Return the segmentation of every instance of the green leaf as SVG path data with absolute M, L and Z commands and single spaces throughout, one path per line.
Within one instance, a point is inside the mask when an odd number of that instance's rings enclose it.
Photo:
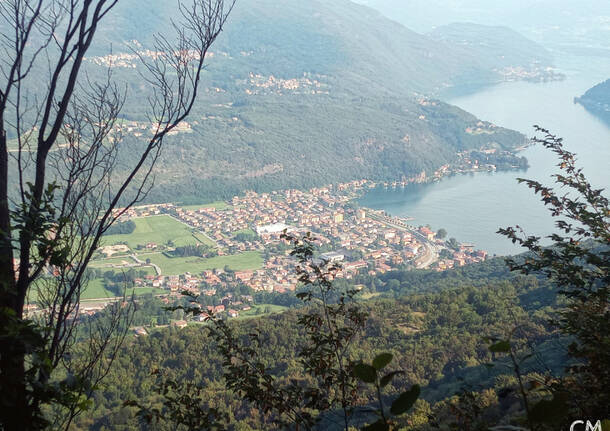
M 505 353 L 510 352 L 510 342 L 506 340 L 503 340 L 489 346 L 489 350 L 492 352 L 497 353 L 501 353 L 501 352 Z
M 390 383 L 394 376 L 398 375 L 403 373 L 403 371 L 394 371 L 387 374 L 383 377 L 381 378 L 380 382 L 380 386 L 383 387 Z
M 372 424 L 367 425 L 361 429 L 363 430 L 361 431 L 388 431 L 389 429 L 389 425 L 382 420 L 381 419 L 376 422 Z
M 86 411 L 90 409 L 93 405 L 94 403 L 92 399 L 81 399 L 77 404 L 78 408 L 81 410 Z
M 377 370 L 381 370 L 391 362 L 394 356 L 390 353 L 381 353 L 374 358 L 372 363 L 373 367 Z
M 366 383 L 374 383 L 377 375 L 376 369 L 368 364 L 361 363 L 354 365 L 354 374 L 362 381 Z
M 413 406 L 415 402 L 418 398 L 420 394 L 420 386 L 416 384 L 412 386 L 410 390 L 402 393 L 392 404 L 390 410 L 392 414 L 397 415 L 403 414 Z

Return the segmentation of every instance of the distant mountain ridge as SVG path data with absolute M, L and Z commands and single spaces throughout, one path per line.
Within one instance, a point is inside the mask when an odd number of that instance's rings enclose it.
M 518 0 L 504 1 L 469 0 L 354 0 L 380 11 L 388 17 L 418 32 L 426 33 L 437 27 L 457 22 L 467 22 L 495 26 L 507 26 L 547 47 L 566 52 L 571 51 L 581 56 L 585 51 L 590 55 L 608 56 L 609 50 L 607 42 L 610 35 L 610 27 L 606 24 L 610 18 L 610 3 L 606 0 L 583 0 L 576 2 L 572 0 Z
M 502 79 L 497 69 L 508 66 L 529 68 L 532 64 L 549 66 L 552 62 L 550 54 L 544 48 L 509 29 L 468 24 L 447 26 L 428 34 L 419 34 L 367 7 L 345 0 L 320 1 L 272 0 L 239 0 L 224 32 L 212 49 L 225 52 L 237 63 L 230 66 L 229 73 L 241 72 L 242 67 L 254 73 L 271 74 L 284 78 L 299 76 L 304 72 L 325 75 L 344 81 L 344 86 L 366 84 L 373 92 L 384 91 L 393 94 L 400 92 L 434 95 L 446 88 L 460 84 L 462 77 L 469 73 L 479 80 L 479 85 L 487 85 Z M 145 4 L 140 1 L 120 3 L 111 20 L 117 24 L 105 28 L 96 48 L 97 53 L 106 51 L 111 42 L 117 51 L 123 42 L 135 39 L 149 46 L 155 28 L 167 28 L 168 21 L 175 13 L 170 2 L 153 0 Z M 467 35 L 473 43 L 466 47 L 455 35 L 456 30 L 463 35 Z M 122 25 L 134 21 L 136 25 Z M 238 58 L 244 53 L 249 54 L 244 58 Z
M 534 65 L 548 66 L 552 64 L 553 60 L 551 53 L 539 44 L 527 38 L 506 26 L 494 26 L 465 22 L 457 22 L 437 27 L 427 34 L 433 39 L 461 46 L 483 55 L 480 61 L 490 68 L 517 66 L 527 67 Z
M 356 179 L 391 180 L 433 172 L 441 166 L 458 160 L 458 153 L 486 148 L 509 150 L 524 144 L 525 137 L 521 134 L 488 124 L 461 110 L 424 95 L 436 95 L 467 80 L 469 85 L 487 85 L 505 79 L 499 71 L 507 65 L 526 68 L 532 58 L 546 58 L 537 45 L 524 43 L 523 52 L 506 52 L 502 58 L 488 56 L 490 47 L 465 46 L 441 35 L 422 35 L 412 31 L 371 9 L 348 1 L 238 0 L 224 32 L 212 48 L 201 94 L 191 115 L 178 134 L 170 137 L 157 166 L 155 187 L 149 196 L 150 201 L 189 200 L 198 201 L 229 197 L 249 189 L 260 191 L 292 187 L 308 187 Z M 143 47 L 150 47 L 153 30 L 168 28 L 168 21 L 176 12 L 174 3 L 158 0 L 147 1 L 120 2 L 100 31 L 98 41 L 87 57 L 87 68 L 93 76 L 110 63 L 106 54 L 111 43 L 114 55 L 123 55 L 125 42 L 134 40 Z M 121 159 L 126 165 L 131 161 L 134 146 L 142 145 L 137 137 L 149 130 L 142 107 L 146 105 L 147 90 L 140 77 L 134 60 L 125 54 L 122 65 L 114 63 L 114 77 L 128 84 L 130 100 L 125 106 L 124 115 L 129 124 Z M 472 132 L 482 125 L 484 133 Z

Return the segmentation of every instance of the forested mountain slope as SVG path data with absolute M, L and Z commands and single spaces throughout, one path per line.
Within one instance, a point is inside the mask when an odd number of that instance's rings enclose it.
M 575 101 L 583 106 L 588 110 L 610 124 L 610 79 L 596 85 L 585 92 L 582 96 L 575 98 Z
M 212 50 L 225 53 L 230 61 L 220 65 L 211 63 L 211 71 L 223 72 L 218 78 L 230 83 L 240 75 L 245 78 L 249 72 L 275 76 L 283 79 L 298 78 L 304 73 L 327 75 L 334 81 L 333 92 L 346 92 L 357 95 L 374 95 L 385 89 L 386 95 L 414 91 L 430 95 L 448 86 L 461 85 L 461 76 L 468 72 L 478 75 L 481 86 L 499 79 L 495 70 L 504 66 L 530 67 L 532 63 L 551 64 L 551 56 L 545 49 L 515 32 L 505 28 L 463 25 L 457 29 L 473 42 L 472 46 L 464 46 L 453 38 L 442 39 L 436 36 L 443 33 L 440 29 L 431 35 L 419 34 L 367 7 L 345 0 L 322 1 L 318 0 L 299 1 L 295 0 L 240 0 L 236 4 L 225 30 L 215 44 Z M 124 2 L 115 9 L 112 24 L 107 23 L 95 48 L 98 53 L 107 52 L 109 43 L 113 43 L 114 51 L 120 51 L 123 43 L 138 39 L 145 47 L 151 44 L 155 29 L 168 29 L 168 19 L 176 16 L 175 6 L 172 2 L 155 1 Z M 496 50 L 497 55 L 489 56 L 489 48 Z
M 553 60 L 552 54 L 543 47 L 506 26 L 492 26 L 461 22 L 435 27 L 431 32 L 427 33 L 432 39 L 463 47 L 476 54 L 483 67 L 499 71 L 503 68 L 514 67 L 522 67 L 527 70 L 551 65 Z
M 547 326 L 546 320 L 557 305 L 555 295 L 546 280 L 510 274 L 500 258 L 485 263 L 442 273 L 422 272 L 392 272 L 375 279 L 359 280 L 366 284 L 365 291 L 376 290 L 387 298 L 366 302 L 370 315 L 365 336 L 356 344 L 354 355 L 367 361 L 382 350 L 395 354 L 394 367 L 405 371 L 389 394 L 418 382 L 424 387 L 423 398 L 431 403 L 450 397 L 464 385 L 474 385 L 478 388 L 493 387 L 499 374 L 510 374 L 509 368 L 499 367 L 491 371 L 483 365 L 491 360 L 483 336 L 505 336 L 517 323 L 528 328 L 529 341 L 544 351 L 554 348 L 556 336 Z M 151 388 L 155 378 L 150 372 L 160 369 L 176 380 L 204 384 L 206 397 L 211 405 L 228 409 L 237 429 L 271 429 L 272 425 L 246 403 L 224 388 L 221 376 L 220 356 L 203 326 L 193 326 L 182 330 L 166 329 L 128 342 L 121 352 L 102 390 L 96 393 L 94 410 L 80 417 L 76 429 L 104 430 L 135 429 L 137 423 L 132 410 L 121 407 L 125 399 L 134 399 L 142 403 L 156 403 Z M 260 347 L 264 360 L 282 378 L 303 378 L 296 354 L 305 346 L 305 336 L 296 323 L 300 310 L 295 310 L 256 319 L 240 321 L 236 324 L 243 336 L 257 327 L 265 343 Z M 544 365 L 559 369 L 562 354 L 552 353 L 554 360 Z M 540 362 L 524 364 L 524 372 L 539 370 Z
M 168 138 L 156 170 L 156 185 L 147 198 L 151 201 L 198 201 L 229 197 L 246 189 L 267 190 L 276 188 L 305 187 L 355 179 L 393 180 L 432 172 L 442 165 L 458 161 L 457 152 L 486 148 L 510 150 L 526 142 L 523 135 L 480 121 L 465 112 L 429 97 L 461 84 L 484 85 L 504 79 L 501 70 L 509 65 L 528 69 L 532 58 L 548 59 L 536 44 L 524 42 L 521 50 L 508 49 L 506 45 L 479 47 L 475 42 L 467 46 L 448 38 L 418 34 L 366 7 L 348 1 L 238 0 L 223 34 L 212 47 L 201 93 L 190 118 L 176 134 Z M 152 47 L 154 30 L 169 29 L 169 19 L 177 16 L 173 1 L 121 2 L 100 28 L 100 37 L 85 61 L 90 77 L 103 77 L 110 65 L 116 82 L 126 85 L 128 96 L 124 109 L 122 167 L 133 163 L 133 150 L 150 131 L 151 123 L 146 114 L 149 90 L 142 77 L 143 68 L 127 45 L 149 57 L 144 50 Z M 490 57 L 489 52 L 497 49 L 498 55 Z

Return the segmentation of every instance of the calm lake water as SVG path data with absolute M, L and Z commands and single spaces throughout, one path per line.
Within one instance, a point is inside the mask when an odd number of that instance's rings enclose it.
M 430 224 L 433 229 L 445 228 L 450 236 L 464 242 L 470 242 L 494 254 L 503 255 L 524 251 L 496 233 L 499 227 L 519 225 L 527 232 L 538 235 L 548 235 L 552 230 L 553 222 L 544 207 L 526 186 L 517 184 L 516 177 L 536 179 L 551 184 L 550 175 L 556 171 L 556 162 L 549 151 L 541 147 L 530 147 L 522 153 L 529 159 L 530 167 L 527 171 L 467 174 L 448 177 L 439 182 L 393 190 L 377 189 L 368 192 L 360 201 L 361 205 L 384 210 L 393 215 L 414 217 L 412 225 Z M 565 147 L 576 153 L 585 173 L 594 186 L 610 190 L 610 127 L 573 102 L 573 97 L 582 95 L 588 88 L 610 77 L 610 61 L 579 59 L 560 64 L 561 70 L 569 76 L 564 81 L 548 83 L 535 83 L 517 82 L 501 84 L 467 96 L 447 100 L 483 119 L 505 127 L 515 129 L 529 136 L 533 135 L 533 124 L 537 124 L 564 138 Z

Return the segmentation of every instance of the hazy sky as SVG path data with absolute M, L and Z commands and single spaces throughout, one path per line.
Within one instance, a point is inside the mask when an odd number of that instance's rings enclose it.
M 491 25 L 506 25 L 549 47 L 558 49 L 579 47 L 593 49 L 610 49 L 610 1 L 606 0 L 354 0 L 377 9 L 387 16 L 416 31 L 426 32 L 437 26 L 454 22 L 465 21 Z

